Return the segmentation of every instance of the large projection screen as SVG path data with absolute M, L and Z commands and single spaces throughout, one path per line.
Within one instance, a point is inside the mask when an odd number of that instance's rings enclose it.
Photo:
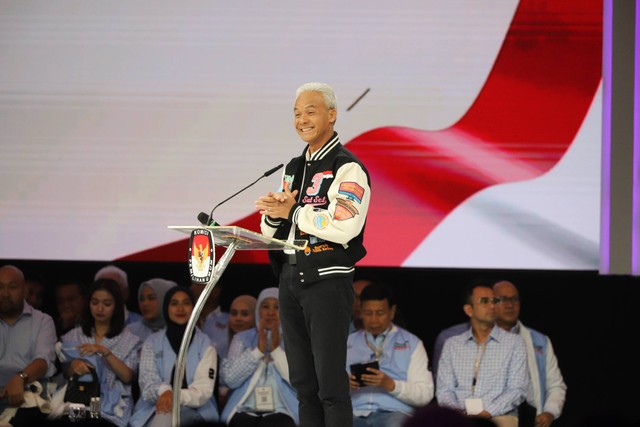
M 382 266 L 474 268 L 598 269 L 600 182 L 602 2 L 589 0 L 541 1 L 418 0 L 374 3 L 362 0 L 345 2 L 165 1 L 2 1 L 0 16 L 0 258 L 52 260 L 185 260 L 185 236 L 166 228 L 170 225 L 195 225 L 198 212 L 206 211 L 261 176 L 265 171 L 300 154 L 304 146 L 294 131 L 292 111 L 296 87 L 307 81 L 324 81 L 334 86 L 338 96 L 337 130 L 343 143 L 363 160 L 372 177 L 372 200 L 365 239 L 368 255 L 359 265 Z M 261 194 L 279 188 L 279 171 L 219 207 L 214 216 L 219 223 L 259 230 L 253 201 Z M 240 255 L 245 262 L 266 262 L 265 253 Z

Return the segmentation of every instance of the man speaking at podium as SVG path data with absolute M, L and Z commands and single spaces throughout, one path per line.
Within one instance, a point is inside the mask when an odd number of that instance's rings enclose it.
M 264 235 L 287 241 L 302 239 L 309 241 L 305 251 L 269 251 L 270 261 L 279 282 L 280 313 L 291 384 L 298 391 L 300 427 L 352 427 L 353 418 L 346 367 L 346 345 L 354 296 L 352 286 L 355 263 L 365 256 L 363 237 L 370 196 L 370 185 L 368 173 L 360 161 L 340 143 L 338 135 L 334 130 L 337 114 L 336 96 L 332 88 L 325 83 L 306 83 L 297 89 L 294 110 L 294 127 L 301 138 L 307 145 L 300 156 L 292 159 L 284 169 L 281 191 L 260 197 L 256 205 L 262 215 L 261 230 Z

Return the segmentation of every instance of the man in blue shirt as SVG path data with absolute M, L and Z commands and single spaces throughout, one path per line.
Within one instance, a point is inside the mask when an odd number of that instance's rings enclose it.
M 45 415 L 40 410 L 46 403 L 46 383 L 40 380 L 51 376 L 55 370 L 55 359 L 54 346 L 57 339 L 53 319 L 48 315 L 35 309 L 25 302 L 25 284 L 23 272 L 14 265 L 0 266 L 0 422 L 9 422 L 13 427 L 37 425 L 42 423 Z
M 364 363 L 374 361 L 378 362 L 379 369 L 371 368 L 361 375 L 361 384 L 354 375 L 350 373 L 350 384 L 354 416 L 354 427 L 400 427 L 413 413 L 415 408 L 424 406 L 432 400 L 434 395 L 434 384 L 432 376 L 428 369 L 428 357 L 422 341 L 416 336 L 392 322 L 396 311 L 396 307 L 391 288 L 373 281 L 361 291 L 360 312 L 364 328 L 349 335 L 347 345 L 347 370 L 353 364 Z
M 470 329 L 445 341 L 438 367 L 436 394 L 439 405 L 461 410 L 470 415 L 490 419 L 501 427 L 516 427 L 518 423 L 517 410 L 520 403 L 524 401 L 528 385 L 527 359 L 524 340 L 520 336 L 505 331 L 496 325 L 496 300 L 492 287 L 484 284 L 475 284 L 466 290 L 466 302 L 462 308 L 470 319 Z

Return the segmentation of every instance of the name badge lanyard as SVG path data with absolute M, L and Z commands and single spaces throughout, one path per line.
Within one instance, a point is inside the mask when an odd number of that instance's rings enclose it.
M 388 335 L 388 333 L 383 334 L 383 336 L 378 347 L 374 346 L 368 339 L 368 335 L 365 331 L 365 341 L 368 347 L 374 352 L 375 360 L 379 362 L 381 357 L 383 353 L 383 349 L 384 343 Z
M 474 396 L 479 372 L 480 364 L 486 348 L 486 342 L 479 346 L 476 356 L 474 364 L 474 372 L 471 391 L 472 391 L 472 396 Z

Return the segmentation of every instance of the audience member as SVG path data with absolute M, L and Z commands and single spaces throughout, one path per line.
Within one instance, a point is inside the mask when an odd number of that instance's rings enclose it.
M 437 374 L 438 364 L 444 343 L 449 337 L 458 335 L 470 329 L 470 323 L 468 319 L 467 321 L 448 327 L 441 331 L 437 336 L 434 345 L 433 354 L 431 358 L 432 371 L 434 378 L 437 378 Z M 480 282 L 492 283 L 494 282 L 484 278 L 480 279 L 476 278 L 473 283 Z M 466 303 L 466 299 L 462 301 L 463 307 Z M 462 298 L 466 298 L 465 294 Z
M 125 328 L 124 303 L 118 283 L 110 279 L 97 279 L 91 286 L 83 314 L 81 325 L 66 333 L 56 347 L 59 358 L 64 365 L 67 378 L 73 375 L 84 376 L 90 373 L 90 368 L 95 369 L 101 385 L 101 418 L 120 427 L 125 427 L 128 423 L 134 403 L 132 396 L 131 384 L 138 368 L 140 348 L 140 339 Z M 55 405 L 53 416 L 60 416 L 65 408 L 65 404 Z M 61 403 L 65 388 L 56 391 L 57 402 Z
M 536 411 L 534 423 L 535 427 L 549 427 L 561 414 L 565 402 L 567 386 L 564 381 L 549 337 L 533 329 L 524 326 L 519 319 L 521 306 L 519 291 L 514 284 L 508 281 L 498 281 L 493 287 L 496 300 L 496 323 L 505 330 L 518 334 L 523 338 L 526 345 L 528 366 L 530 381 L 527 393 L 527 402 L 534 407 Z
M 54 323 L 50 316 L 34 308 L 25 302 L 25 284 L 23 272 L 13 265 L 0 266 L 0 422 L 9 423 L 14 427 L 38 425 L 46 416 L 41 409 L 48 404 L 46 379 L 55 373 L 55 360 L 54 347 L 56 339 Z
M 381 283 L 373 282 L 363 288 L 360 298 L 360 310 L 363 328 L 349 336 L 347 346 L 347 370 L 353 364 L 366 363 L 376 361 L 380 369 L 368 367 L 366 372 L 361 375 L 361 384 L 353 373 L 349 375 L 354 417 L 354 427 L 400 427 L 412 414 L 415 408 L 428 404 L 434 397 L 434 384 L 432 376 L 428 369 L 428 357 L 422 341 L 416 336 L 392 323 L 396 309 L 396 305 L 391 289 Z
M 233 300 L 230 306 L 228 328 L 228 343 L 232 341 L 234 335 L 238 333 L 255 327 L 256 298 L 250 295 L 240 295 Z M 220 380 L 218 390 L 218 400 L 220 410 L 224 407 L 228 398 L 229 388 Z M 220 361 L 225 357 L 228 350 L 228 346 L 224 349 L 225 353 L 220 355 L 219 359 Z
M 85 293 L 85 286 L 82 282 L 75 280 L 66 280 L 58 283 L 55 287 L 55 301 L 57 310 L 56 329 L 58 337 L 60 337 L 75 327 L 80 325 L 83 311 L 86 303 Z
M 28 304 L 35 308 L 39 310 L 44 311 L 44 304 L 46 284 L 44 277 L 38 274 L 34 273 L 25 274 L 25 282 L 26 292 L 25 299 Z
M 469 415 L 485 418 L 491 418 L 499 427 L 518 426 L 517 408 L 525 398 L 528 385 L 528 376 L 526 362 L 526 350 L 524 341 L 520 336 L 506 332 L 495 324 L 496 315 L 494 291 L 489 285 L 475 284 L 466 290 L 466 301 L 463 310 L 470 319 L 470 329 L 445 341 L 438 368 L 436 392 L 437 401 L 440 405 L 464 411 Z
M 222 413 L 222 420 L 228 423 L 230 427 L 239 427 L 252 426 L 256 427 L 273 426 L 292 427 L 298 424 L 298 403 L 295 392 L 289 382 L 289 371 L 281 337 L 278 296 L 278 288 L 266 288 L 259 294 L 255 315 L 256 327 L 236 334 L 232 339 L 227 356 L 221 363 L 221 381 L 231 389 L 229 400 Z
M 128 325 L 137 321 L 142 320 L 142 316 L 135 312 L 127 310 L 127 304 L 129 300 L 129 289 L 128 276 L 126 272 L 120 268 L 114 265 L 107 265 L 96 272 L 94 280 L 97 280 L 102 278 L 114 280 L 118 284 L 124 304 L 125 325 Z
M 220 304 L 220 300 L 222 291 L 221 285 L 218 283 L 212 290 L 200 314 L 198 321 L 199 326 L 205 334 L 209 336 L 218 354 L 224 355 L 229 344 L 228 328 L 227 330 L 229 313 L 222 311 Z M 191 290 L 197 301 L 204 290 L 206 285 L 202 283 L 192 282 L 191 286 Z
M 365 286 L 371 283 L 371 280 L 365 279 L 361 279 L 353 281 L 354 301 L 352 305 L 352 319 L 350 325 L 349 334 L 362 329 L 362 321 L 360 311 L 360 297 L 361 293 Z
M 161 309 L 160 305 L 164 300 L 165 294 L 172 288 L 177 286 L 176 282 L 171 281 L 160 278 L 154 278 L 141 283 L 138 289 L 138 296 L 139 308 L 142 316 L 141 320 L 132 323 L 127 326 L 129 330 L 140 338 L 143 343 L 149 335 L 165 327 L 165 318 Z
M 172 426 L 173 380 L 177 358 L 183 337 L 195 303 L 194 297 L 188 289 L 174 286 L 169 286 L 163 299 L 162 317 L 166 320 L 166 329 L 153 333 L 145 342 L 142 349 L 140 361 L 140 377 L 141 397 L 136 404 L 130 423 L 130 427 L 152 426 L 157 427 Z M 187 351 L 185 368 L 180 395 L 180 426 L 190 426 L 197 423 L 218 421 L 219 417 L 213 393 L 217 368 L 217 354 L 208 337 L 197 326 L 193 333 L 190 345 Z
M 256 327 L 255 318 L 256 306 L 257 300 L 253 296 L 244 294 L 237 297 L 233 300 L 230 306 L 228 328 L 228 341 L 230 343 L 234 335 L 240 332 Z

